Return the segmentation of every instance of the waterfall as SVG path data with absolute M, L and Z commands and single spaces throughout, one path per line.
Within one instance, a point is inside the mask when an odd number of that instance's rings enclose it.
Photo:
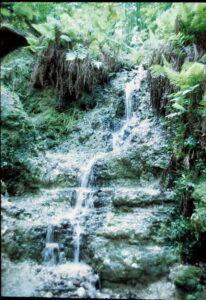
M 87 212 L 91 203 L 88 201 L 89 202 L 84 202 L 86 193 L 89 197 L 90 190 L 88 189 L 89 185 L 89 182 L 92 170 L 93 167 L 98 160 L 104 157 L 107 153 L 97 153 L 88 163 L 86 167 L 82 170 L 83 175 L 82 177 L 80 190 L 77 192 L 77 196 L 76 203 L 74 210 L 74 216 L 76 216 L 75 220 L 73 220 L 73 233 L 74 253 L 74 262 L 79 264 L 80 250 L 81 234 L 83 233 L 83 229 L 80 223 L 81 223 L 81 217 L 83 213 L 82 208 L 85 207 Z
M 53 225 L 49 225 L 47 229 L 46 239 L 46 243 L 45 247 L 42 252 L 43 260 L 45 265 L 51 266 L 56 265 L 58 264 L 60 255 L 59 244 L 54 242 L 54 227 Z
M 80 263 L 80 254 L 81 236 L 83 233 L 84 229 L 81 223 L 83 219 L 84 213 L 87 214 L 88 209 L 92 202 L 85 202 L 85 195 L 90 196 L 87 194 L 91 191 L 89 188 L 89 183 L 93 168 L 97 161 L 107 156 L 109 152 L 99 152 L 87 163 L 86 167 L 82 168 L 82 176 L 80 188 L 77 193 L 76 204 L 74 208 L 74 212 L 73 217 L 70 221 L 71 221 L 73 228 L 73 234 L 74 256 L 74 263 Z M 113 146 L 112 153 L 116 154 L 116 153 L 120 152 L 125 141 L 126 141 L 129 134 L 129 128 L 133 120 L 133 109 L 132 92 L 139 89 L 141 81 L 145 72 L 142 66 L 140 66 L 135 75 L 132 81 L 128 82 L 125 87 L 125 115 L 126 119 L 122 120 L 122 125 L 118 131 L 112 133 L 112 142 Z M 134 116 L 135 121 L 137 117 Z
M 112 141 L 113 148 L 113 152 L 115 153 L 119 153 L 122 149 L 122 147 L 127 139 L 130 133 L 130 128 L 132 127 L 132 123 L 136 121 L 138 116 L 134 116 L 133 109 L 133 103 L 132 94 L 134 90 L 139 90 L 141 81 L 145 73 L 145 72 L 142 66 L 140 66 L 136 72 L 136 73 L 132 81 L 126 83 L 125 88 L 125 119 L 122 120 L 122 125 L 118 131 L 114 132 L 113 131 L 112 137 L 113 135 L 113 143 Z
M 132 129 L 133 124 L 137 119 L 133 111 L 133 101 L 132 94 L 134 90 L 138 90 L 140 88 L 140 84 L 145 72 L 141 65 L 135 72 L 136 73 L 134 77 L 131 81 L 126 83 L 125 88 L 125 115 L 120 124 L 120 129 L 117 131 L 112 133 L 112 151 L 108 152 L 99 152 L 82 167 L 82 176 L 80 186 L 76 191 L 76 201 L 74 206 L 69 216 L 70 223 L 73 228 L 73 262 L 76 264 L 80 264 L 80 255 L 81 239 L 84 232 L 84 226 L 82 225 L 85 221 L 85 217 L 92 208 L 93 207 L 92 198 L 92 187 L 90 187 L 90 182 L 94 165 L 98 162 L 97 161 L 109 155 L 118 154 L 121 152 L 124 145 L 129 142 L 128 136 L 129 136 Z M 46 240 L 46 244 L 44 249 L 42 253 L 44 264 L 49 265 L 54 265 L 58 264 L 61 258 L 59 247 L 59 244 L 54 242 L 54 227 L 50 224 L 47 229 Z
M 136 74 L 132 81 L 126 83 L 125 90 L 125 111 L 126 119 L 127 121 L 131 120 L 133 113 L 133 106 L 132 93 L 134 90 L 138 90 L 140 87 L 141 80 L 145 72 L 143 67 L 141 66 L 140 65 L 137 71 L 136 69 Z

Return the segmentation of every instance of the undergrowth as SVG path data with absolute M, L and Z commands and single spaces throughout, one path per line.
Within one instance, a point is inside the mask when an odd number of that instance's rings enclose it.
M 70 106 L 71 103 L 77 101 L 85 93 L 89 94 L 93 92 L 94 86 L 98 83 L 108 82 L 111 73 L 116 72 L 121 67 L 121 63 L 115 57 L 110 55 L 102 50 L 102 52 L 99 56 L 99 60 L 94 60 L 90 54 L 88 48 L 82 47 L 75 51 L 71 48 L 68 52 L 68 44 L 62 41 L 60 31 L 56 30 L 55 39 L 50 41 L 48 45 L 39 55 L 35 69 L 32 75 L 32 85 L 37 88 L 42 88 L 47 86 L 51 86 L 56 89 L 58 95 L 59 105 L 62 108 Z
M 205 261 L 205 256 L 201 253 L 206 253 L 206 226 L 205 222 L 206 212 L 205 193 L 196 194 L 200 187 L 200 182 L 205 182 L 206 166 L 205 152 L 206 150 L 206 107 L 205 102 L 206 88 L 206 67 L 205 63 L 206 39 L 206 24 L 202 20 L 206 17 L 205 4 L 196 3 L 182 3 L 180 4 L 175 4 L 160 17 L 157 21 L 157 28 L 155 33 L 150 32 L 150 37 L 145 46 L 146 50 L 153 54 L 148 62 L 150 68 L 148 77 L 150 84 L 151 104 L 156 114 L 165 116 L 165 125 L 169 138 L 169 149 L 172 153 L 172 157 L 164 176 L 164 183 L 165 187 L 175 188 L 177 195 L 177 205 L 176 209 L 161 229 L 165 237 L 165 241 L 178 247 L 182 256 L 184 262 L 191 262 Z M 153 40 L 152 46 L 149 44 Z

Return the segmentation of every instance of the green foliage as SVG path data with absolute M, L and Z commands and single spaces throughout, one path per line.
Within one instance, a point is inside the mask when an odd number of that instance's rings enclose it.
M 184 262 L 196 261 L 204 259 L 201 253 L 204 253 L 204 238 L 202 241 L 202 235 L 204 235 L 206 231 L 206 226 L 205 222 L 206 218 L 206 199 L 205 190 L 206 178 L 204 174 L 195 182 L 193 182 L 194 174 L 194 170 L 186 173 L 179 169 L 179 173 L 175 182 L 176 198 L 178 204 L 176 208 L 171 213 L 170 218 L 163 223 L 160 230 L 161 234 L 163 234 L 166 243 L 170 246 L 172 245 L 178 249 Z M 191 217 L 186 217 L 181 215 L 181 211 L 182 201 L 187 193 L 192 200 L 193 196 L 194 209 Z
M 204 117 L 206 117 L 206 92 L 205 92 L 202 99 L 199 104 L 199 110 L 200 114 Z
M 201 276 L 203 276 L 203 273 L 201 269 L 197 267 L 191 266 L 187 266 L 179 265 L 174 271 L 173 269 L 172 278 L 173 280 L 176 285 L 179 286 L 184 289 L 190 291 L 194 291 L 201 290 L 202 288 L 200 281 Z
M 33 125 L 35 129 L 38 134 L 39 141 L 38 142 L 41 146 L 51 148 L 58 145 L 64 140 L 68 139 L 68 135 L 71 131 L 77 120 L 81 119 L 82 115 L 81 111 L 74 105 L 70 108 L 61 112 L 59 110 L 57 105 L 57 101 L 54 89 L 46 89 L 42 91 L 37 90 L 33 91 L 32 95 L 25 97 L 24 101 L 24 105 L 29 115 L 31 116 Z
M 41 36 L 44 36 L 44 46 L 47 47 L 45 40 L 48 41 L 54 39 L 56 27 L 62 33 L 61 37 L 68 46 L 68 47 L 75 51 L 79 51 L 79 48 L 86 47 L 92 57 L 96 58 L 103 51 L 114 53 L 119 51 L 119 42 L 121 46 L 123 39 L 119 36 L 117 39 L 117 43 L 112 43 L 109 38 L 118 27 L 118 23 L 123 16 L 122 11 L 119 9 L 118 4 L 112 3 L 104 3 L 100 4 L 93 3 L 89 4 L 81 4 L 81 9 L 74 9 L 69 12 L 66 10 L 67 4 L 65 4 L 61 7 L 57 5 L 55 11 L 51 11 L 51 14 L 47 15 L 46 22 L 38 24 L 32 24 L 35 30 L 39 32 Z M 39 47 L 37 39 L 35 44 L 35 37 L 31 36 L 27 39 L 31 44 L 30 48 L 32 51 L 36 51 L 35 46 Z M 65 7 L 64 11 L 61 10 Z
M 185 12 L 187 8 L 187 11 L 184 16 L 183 14 L 182 17 L 183 21 L 185 25 L 185 27 L 190 27 L 186 29 L 189 31 L 198 32 L 202 32 L 206 30 L 206 25 L 205 21 L 206 15 L 206 4 L 204 3 L 193 3 L 193 5 L 185 7 Z
M 206 17 L 206 3 L 174 3 L 171 8 L 164 12 L 162 14 L 156 21 L 158 27 L 158 31 L 161 36 L 168 36 L 172 33 L 176 31 L 177 33 L 182 31 L 183 33 L 188 34 L 205 31 L 206 29 L 205 17 Z
M 194 193 L 193 191 L 192 196 L 195 200 L 195 208 L 193 213 L 191 217 L 191 222 L 194 227 L 194 229 L 198 236 L 202 232 L 206 232 L 206 175 L 204 174 L 198 181 L 195 186 Z
M 127 59 L 133 64 L 141 64 L 142 60 L 143 62 L 144 55 L 144 51 L 142 50 L 138 51 L 132 51 L 129 55 L 128 53 Z
M 31 29 L 30 24 L 30 22 L 36 22 L 36 23 L 45 21 L 46 17 L 47 14 L 54 9 L 55 5 L 54 3 L 50 2 L 2 2 L 1 4 L 2 8 L 1 9 L 2 21 L 8 23 L 6 22 L 11 23 L 16 27 L 19 29 L 23 29 L 27 31 Z M 29 27 L 26 26 L 29 25 Z
M 200 62 L 204 64 L 206 64 L 206 54 L 205 54 L 199 59 L 199 63 Z
M 2 179 L 7 185 L 8 192 L 13 194 L 17 193 L 21 193 L 28 189 L 32 189 L 37 188 L 39 176 L 39 168 L 33 165 L 30 158 L 37 156 L 37 148 L 35 144 L 36 132 L 34 127 L 23 108 L 18 96 L 10 91 L 3 85 L 1 91 L 2 125 L 2 141 L 1 148 L 2 152 L 1 163 Z
M 15 92 L 21 97 L 25 97 L 29 92 L 30 87 L 31 69 L 33 69 L 34 63 L 34 59 L 27 49 L 21 49 L 20 51 L 19 49 L 18 58 L 17 56 L 17 52 L 10 53 L 3 61 L 1 67 L 1 78 L 4 83 L 4 84 L 8 86 L 10 90 Z
M 42 134 L 43 134 L 43 138 L 49 138 L 53 139 L 57 141 L 60 138 L 69 133 L 72 127 L 77 119 L 80 118 L 80 112 L 75 108 L 70 109 L 69 111 L 65 111 L 60 113 L 53 107 L 49 107 L 51 108 L 48 108 L 43 112 L 36 115 L 33 119 L 34 124 L 37 130 Z
M 155 77 L 162 76 L 164 76 L 168 78 L 172 84 L 182 88 L 184 94 L 188 94 L 188 92 L 192 92 L 197 86 L 196 85 L 201 83 L 202 82 L 206 83 L 206 70 L 205 65 L 197 62 L 193 63 L 185 63 L 182 67 L 181 71 L 179 72 L 175 71 L 166 60 L 165 58 L 164 61 L 164 66 L 158 65 L 153 65 L 151 68 L 152 75 Z
M 171 101 L 174 102 L 172 106 L 177 110 L 182 113 L 189 111 L 193 103 L 192 95 L 196 92 L 199 86 L 205 85 L 206 81 L 206 70 L 205 65 L 197 62 L 191 63 L 185 63 L 182 67 L 180 72 L 175 71 L 166 60 L 164 57 L 164 66 L 158 65 L 153 65 L 151 68 L 151 73 L 154 78 L 161 76 L 168 78 L 171 84 L 176 86 L 180 88 L 179 91 L 170 95 Z M 202 99 L 197 102 L 204 104 L 204 95 Z M 171 117 L 171 115 L 168 116 Z
M 197 236 L 195 235 L 193 226 L 192 225 L 189 218 L 180 215 L 180 212 L 177 208 L 175 214 L 171 215 L 171 218 L 167 220 L 167 222 L 162 224 L 161 227 L 160 232 L 164 237 L 165 243 L 178 249 L 182 259 L 185 261 L 190 261 L 198 258 L 194 256 L 194 249 L 198 248 L 200 246 L 200 242 Z

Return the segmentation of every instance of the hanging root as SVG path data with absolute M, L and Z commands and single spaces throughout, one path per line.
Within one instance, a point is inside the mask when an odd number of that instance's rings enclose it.
M 200 36 L 201 43 L 199 44 L 194 43 L 182 47 L 182 51 L 181 56 L 177 51 L 176 46 L 169 44 L 167 44 L 154 51 L 150 60 L 149 66 L 155 65 L 159 65 L 163 66 L 163 57 L 165 57 L 175 71 L 180 71 L 182 66 L 186 62 L 192 62 L 196 61 L 201 58 L 205 51 L 205 47 L 206 47 L 202 41 L 206 39 Z M 169 105 L 168 96 L 170 94 L 178 91 L 177 87 L 171 84 L 167 78 L 163 77 L 153 78 L 150 71 L 148 73 L 148 78 L 150 93 L 151 105 L 153 109 L 157 115 L 166 115 L 167 105 Z
M 32 75 L 32 84 L 34 87 L 41 88 L 51 84 L 56 89 L 60 106 L 64 106 L 79 99 L 84 92 L 92 94 L 95 84 L 100 83 L 107 82 L 109 78 L 109 72 L 115 72 L 122 66 L 117 60 L 102 53 L 101 58 L 101 63 L 98 65 L 94 63 L 89 55 L 82 59 L 76 57 L 74 60 L 66 61 L 66 55 L 69 49 L 61 45 L 59 31 L 56 34 L 55 40 L 50 42 L 48 46 L 40 55 Z

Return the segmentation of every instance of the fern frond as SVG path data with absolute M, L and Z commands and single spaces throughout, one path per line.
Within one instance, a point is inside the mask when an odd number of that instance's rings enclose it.
M 201 114 L 202 115 L 205 117 L 206 117 L 206 92 L 205 92 L 201 101 L 199 105 L 199 111 Z
M 154 65 L 150 68 L 152 77 L 155 78 L 160 77 L 158 76 L 166 77 L 167 73 L 166 75 L 165 68 L 163 66 L 159 65 Z

